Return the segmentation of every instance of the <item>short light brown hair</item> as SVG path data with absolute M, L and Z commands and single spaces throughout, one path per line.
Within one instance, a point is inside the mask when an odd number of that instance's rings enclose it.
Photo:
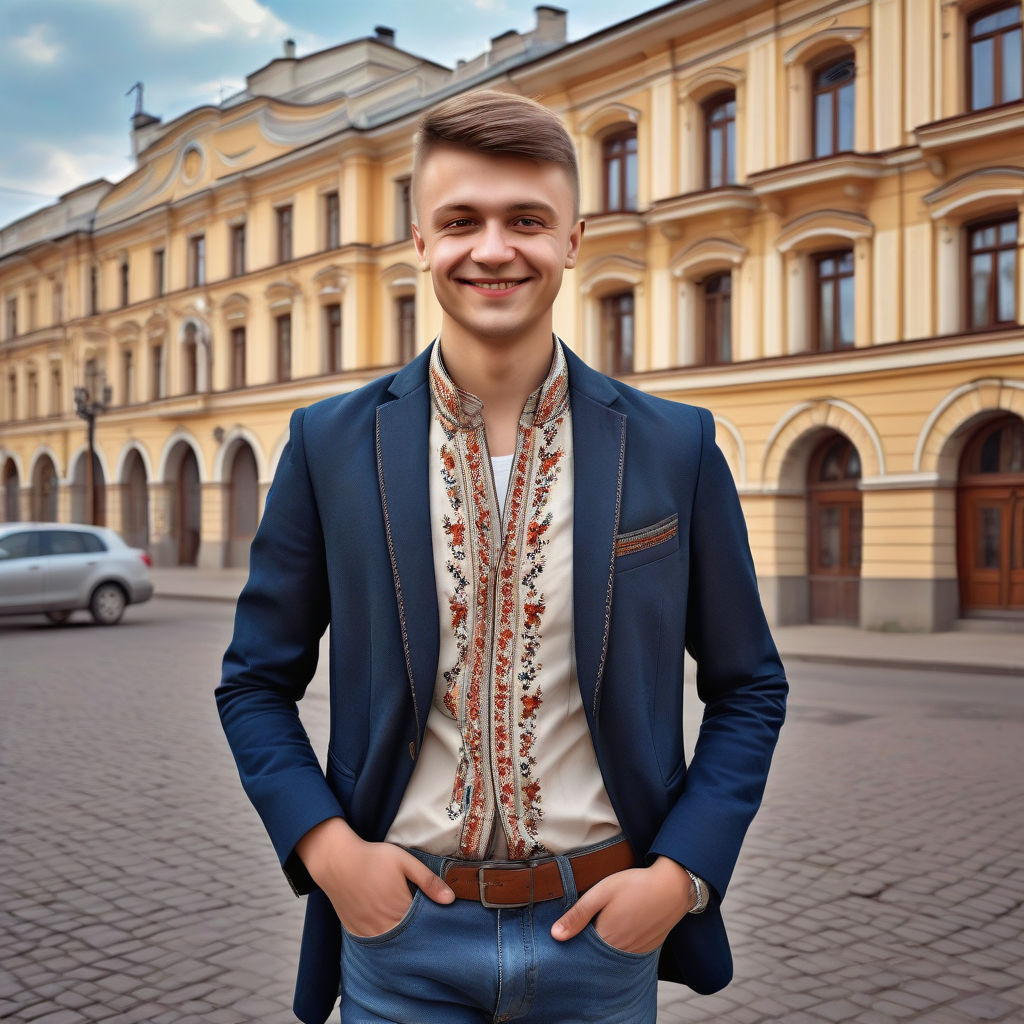
M 489 155 L 519 157 L 539 162 L 555 163 L 562 167 L 568 178 L 573 198 L 574 220 L 579 216 L 580 192 L 578 161 L 575 147 L 565 127 L 554 113 L 536 101 L 519 95 L 492 90 L 482 90 L 453 97 L 428 110 L 420 120 L 414 139 L 412 184 L 414 196 L 419 169 L 430 152 L 438 145 L 447 145 Z

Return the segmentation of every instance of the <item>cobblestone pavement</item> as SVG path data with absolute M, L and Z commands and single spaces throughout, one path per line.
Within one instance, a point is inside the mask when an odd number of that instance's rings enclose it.
M 39 1024 L 105 1021 L 120 1024 L 287 1024 L 303 903 L 291 897 L 261 826 L 242 794 L 213 709 L 212 690 L 230 627 L 230 606 L 157 599 L 129 612 L 116 629 L 95 628 L 82 616 L 60 629 L 29 619 L 0 619 L 0 1020 Z M 673 985 L 661 988 L 660 1023 L 821 1023 L 1024 1021 L 1024 682 L 1019 678 L 793 663 L 791 708 L 762 812 L 752 830 L 725 906 L 736 962 L 736 982 L 717 996 L 699 997 Z M 323 750 L 326 702 L 322 680 L 316 680 L 303 709 L 314 743 Z

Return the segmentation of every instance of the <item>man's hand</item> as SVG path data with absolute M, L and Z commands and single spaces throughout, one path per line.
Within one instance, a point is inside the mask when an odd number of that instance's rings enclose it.
M 660 857 L 649 867 L 623 870 L 607 877 L 592 887 L 552 926 L 551 933 L 556 940 L 564 941 L 578 934 L 593 919 L 598 934 L 609 944 L 626 952 L 643 953 L 657 949 L 675 925 L 693 906 L 690 877 L 679 864 L 669 858 Z
M 332 818 L 320 823 L 304 835 L 296 845 L 296 851 L 310 875 L 330 900 L 343 926 L 353 935 L 370 936 L 382 934 L 397 925 L 408 910 L 412 900 L 408 883 L 413 883 L 435 902 L 445 904 L 454 901 L 454 894 L 442 879 L 411 854 L 394 844 L 364 842 L 342 818 Z

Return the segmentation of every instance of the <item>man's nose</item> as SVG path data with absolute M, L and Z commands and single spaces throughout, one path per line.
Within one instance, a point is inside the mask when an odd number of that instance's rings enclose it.
M 512 261 L 515 257 L 515 250 L 511 244 L 504 225 L 495 223 L 486 223 L 477 238 L 470 257 L 477 263 L 491 265 L 498 265 Z

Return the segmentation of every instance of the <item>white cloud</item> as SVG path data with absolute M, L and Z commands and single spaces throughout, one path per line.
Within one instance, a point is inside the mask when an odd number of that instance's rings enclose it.
M 22 56 L 30 62 L 43 65 L 49 65 L 54 63 L 61 52 L 61 45 L 47 38 L 52 26 L 45 24 L 36 24 L 31 26 L 24 35 L 13 39 L 13 43 Z
M 153 36 L 169 46 L 177 47 L 211 39 L 281 41 L 290 34 L 289 26 L 274 14 L 270 7 L 258 0 L 174 0 L 173 4 L 164 0 L 92 0 L 110 7 L 130 7 L 132 15 L 148 26 Z
M 117 156 L 127 149 L 127 137 L 111 138 L 104 136 L 91 136 L 74 139 L 74 150 L 58 144 L 42 141 L 27 141 L 21 148 L 22 152 L 18 162 L 27 168 L 21 180 L 11 179 L 11 185 L 56 197 L 95 179 L 105 178 L 115 183 L 132 171 L 132 164 L 127 156 Z
M 471 0 L 472 6 L 478 10 L 489 13 L 503 13 L 507 11 L 507 4 L 502 0 Z

